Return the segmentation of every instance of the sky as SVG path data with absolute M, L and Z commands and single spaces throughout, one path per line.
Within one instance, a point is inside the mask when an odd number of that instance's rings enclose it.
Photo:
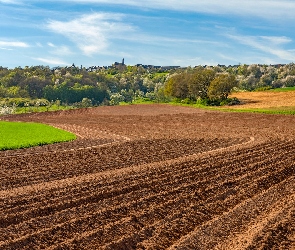
M 229 0 L 225 1 L 215 0 L 147 0 L 143 1 L 131 0 L 52 0 L 45 1 L 35 0 L 0 0 L 0 66 L 10 68 L 42 65 L 51 67 L 76 65 L 86 67 L 111 65 L 115 62 L 121 62 L 123 57 L 126 65 L 146 64 L 160 66 L 180 66 L 184 67 L 201 65 L 278 64 L 295 62 L 295 0 Z

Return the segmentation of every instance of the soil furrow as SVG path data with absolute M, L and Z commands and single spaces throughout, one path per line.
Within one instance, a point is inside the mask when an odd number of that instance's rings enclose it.
M 216 187 L 216 191 L 220 193 L 221 191 L 220 184 Z M 205 195 L 206 197 L 210 197 L 208 196 L 213 195 L 212 190 L 206 194 Z M 285 170 L 287 171 L 282 171 L 283 175 L 282 173 L 281 175 L 284 176 L 284 173 L 289 173 L 289 170 Z M 278 176 L 276 172 L 275 175 L 276 176 Z M 210 200 L 207 200 L 207 204 L 209 201 Z M 258 183 L 261 184 L 261 181 Z M 218 200 L 220 199 L 219 197 Z M 280 175 L 280 173 L 278 174 Z
M 291 249 L 295 247 L 294 211 L 295 141 L 295 117 L 289 116 L 220 112 L 165 105 L 128 105 L 130 106 L 106 107 L 35 114 L 27 114 L 4 117 L 8 120 L 33 121 L 46 123 L 75 132 L 81 137 L 72 142 L 14 151 L 0 152 L 0 249 L 168 249 Z

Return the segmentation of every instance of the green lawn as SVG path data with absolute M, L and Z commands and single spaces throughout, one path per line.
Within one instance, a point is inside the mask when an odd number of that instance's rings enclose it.
M 282 88 L 277 88 L 269 90 L 269 91 L 278 92 L 282 92 L 295 91 L 295 87 L 286 87 Z
M 76 139 L 76 136 L 72 133 L 43 124 L 36 123 L 10 122 L 0 121 L 0 150 L 4 150 L 24 148 L 49 144 L 60 142 L 70 141 Z

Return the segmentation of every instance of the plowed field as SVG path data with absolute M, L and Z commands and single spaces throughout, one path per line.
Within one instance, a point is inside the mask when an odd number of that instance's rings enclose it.
M 1 118 L 7 120 L 43 122 L 73 132 L 79 137 L 76 141 L 26 149 L 0 152 L 0 249 L 205 249 L 295 249 L 295 117 L 291 116 L 236 113 L 227 113 L 164 105 L 132 105 L 8 116 Z

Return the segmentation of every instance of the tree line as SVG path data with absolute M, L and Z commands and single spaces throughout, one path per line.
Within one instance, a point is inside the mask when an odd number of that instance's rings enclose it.
M 201 102 L 208 105 L 234 104 L 238 101 L 227 98 L 233 89 L 250 91 L 284 87 L 291 87 L 295 86 L 295 65 L 291 63 L 284 65 L 262 65 L 254 64 L 250 65 L 224 66 L 219 65 L 215 66 L 203 66 L 179 68 L 164 71 L 159 69 L 147 68 L 140 66 L 128 66 L 121 68 L 117 68 L 101 69 L 91 72 L 83 68 L 79 68 L 74 66 L 68 67 L 60 67 L 53 69 L 47 66 L 34 66 L 30 67 L 9 69 L 4 67 L 0 67 L 0 101 L 6 101 L 14 99 L 17 105 L 26 105 L 20 99 L 43 99 L 49 102 L 59 102 L 67 104 L 81 103 L 86 98 L 89 105 L 115 105 L 122 101 L 131 102 L 138 98 L 155 101 L 162 102 L 174 100 L 185 102 Z

